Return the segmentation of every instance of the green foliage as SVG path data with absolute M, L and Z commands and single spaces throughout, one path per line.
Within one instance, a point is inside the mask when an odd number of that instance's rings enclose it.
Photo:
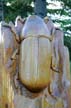
M 8 23 L 10 20 L 14 21 L 16 17 L 16 16 L 21 15 L 22 17 L 26 17 L 30 14 L 33 14 L 34 11 L 32 10 L 34 10 L 32 6 L 30 4 L 35 0 L 4 0 L 4 13 L 5 19 Z M 54 10 L 50 9 L 47 9 L 47 13 L 48 13 L 51 15 L 49 16 L 54 15 L 55 17 L 56 13 L 58 15 L 59 13 L 60 16 L 69 17 L 70 17 L 70 18 L 68 19 L 57 18 L 53 19 L 53 17 L 50 18 L 54 21 L 53 22 L 57 23 L 55 22 L 59 23 L 63 31 L 71 31 L 71 19 L 70 20 L 71 17 L 71 4 L 71 0 L 55 0 L 60 2 L 61 2 L 61 3 L 63 7 L 62 9 L 52 9 Z M 70 61 L 71 59 L 71 37 L 69 37 L 70 35 L 67 37 L 65 33 L 64 41 L 65 45 L 69 48 L 70 56 Z M 7 6 L 8 1 L 11 5 L 9 6 Z M 47 1 L 47 6 L 49 4 Z
M 63 2 L 64 6 L 64 7 L 69 8 L 71 9 L 71 0 L 57 0 Z
M 16 0 L 12 0 L 10 1 L 11 5 L 9 6 L 7 6 L 5 2 L 4 7 L 4 11 L 5 21 L 9 22 L 10 20 L 14 21 L 17 16 L 20 15 L 23 17 L 27 17 L 28 15 L 29 14 L 33 12 L 33 8 L 29 5 L 25 4 L 25 6 L 22 2 L 14 1 Z M 8 1 L 10 0 L 6 0 Z
M 23 2 L 25 4 L 29 4 L 34 0 L 20 0 L 22 1 L 18 0 L 16 1 L 21 2 Z
M 69 50 L 69 51 L 70 55 L 69 53 L 70 57 L 70 62 L 71 60 L 71 37 L 67 36 L 64 36 L 64 42 L 65 46 L 67 46 Z

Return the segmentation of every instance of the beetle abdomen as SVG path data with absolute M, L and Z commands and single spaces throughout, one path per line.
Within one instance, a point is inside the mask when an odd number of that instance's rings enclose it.
M 31 91 L 33 92 L 37 92 L 42 91 L 46 86 L 47 88 L 47 86 L 50 81 L 50 69 L 51 53 L 51 45 L 49 40 L 43 37 L 42 38 L 32 37 L 28 37 L 28 38 L 23 41 L 22 40 L 20 51 L 20 61 L 19 74 L 20 80 L 24 85 L 25 86 Z

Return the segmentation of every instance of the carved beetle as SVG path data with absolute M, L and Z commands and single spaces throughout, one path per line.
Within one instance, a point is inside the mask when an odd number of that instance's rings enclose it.
M 48 27 L 47 25 L 47 28 L 43 20 L 39 17 L 34 15 L 35 16 L 32 16 L 28 17 L 26 21 L 25 21 L 19 17 L 19 18 L 16 19 L 16 22 L 15 27 L 12 23 L 8 24 L 3 23 L 2 26 L 3 28 L 4 26 L 4 30 L 2 30 L 1 29 L 2 33 L 1 35 L 5 35 L 2 37 L 4 38 L 5 50 L 6 54 L 5 52 L 6 59 L 5 62 L 6 68 L 8 72 L 10 71 L 11 73 L 14 72 L 13 77 L 11 78 L 13 82 L 13 80 L 14 74 L 17 73 L 16 80 L 14 81 L 18 80 L 18 86 L 15 86 L 20 88 L 20 90 L 24 90 L 24 85 L 27 89 L 25 90 L 30 94 L 32 93 L 33 96 L 31 97 L 37 97 L 39 93 L 46 89 L 47 87 L 48 89 L 48 91 L 51 96 L 54 97 L 51 93 L 50 89 L 51 77 L 51 66 L 53 71 L 59 72 L 54 69 L 51 64 L 52 54 L 51 42 L 53 38 L 50 34 Z M 15 85 L 17 85 L 17 82 L 15 82 Z M 6 28 L 7 31 L 5 31 Z M 66 54 L 65 58 L 67 56 Z M 48 97 L 47 94 L 46 97 Z M 54 99 L 56 99 L 55 97 Z
M 43 89 L 47 87 L 47 86 L 50 82 L 50 74 L 49 70 L 50 71 L 51 55 L 51 45 L 50 40 L 51 38 L 48 30 L 45 24 L 42 19 L 37 16 L 32 16 L 28 18 L 25 23 L 23 28 L 22 29 L 21 36 L 18 38 L 20 38 L 19 41 L 16 35 L 16 39 L 21 43 L 20 46 L 20 53 L 19 74 L 19 78 L 23 85 L 27 88 L 32 92 L 39 92 L 43 90 Z
M 15 79 L 15 84 L 18 88 L 19 86 L 21 91 L 23 86 L 24 88 L 24 85 L 27 89 L 25 90 L 31 91 L 28 93 L 31 93 L 36 96 L 37 96 L 41 91 L 46 90 L 44 89 L 48 87 L 48 91 L 50 95 L 51 94 L 50 89 L 51 77 L 50 73 L 51 75 L 51 61 L 52 57 L 51 40 L 54 38 L 50 36 L 50 33 L 48 27 L 47 28 L 43 20 L 37 16 L 29 16 L 26 21 L 24 23 L 24 20 L 20 18 L 17 21 L 15 27 L 11 22 L 8 26 L 8 24 L 4 24 L 3 26 L 8 28 L 9 30 L 10 28 L 11 37 L 14 39 L 10 39 L 10 43 L 7 45 L 6 39 L 5 41 L 8 48 L 8 52 L 6 48 L 7 55 L 8 54 L 10 54 L 9 57 L 7 57 L 6 63 L 6 67 L 11 68 L 12 64 L 16 61 L 17 61 L 17 66 L 14 67 L 17 69 L 13 72 L 17 73 L 17 80 L 19 80 L 18 87 Z M 12 50 L 11 53 L 9 51 L 10 48 Z M 10 46 L 11 44 L 13 45 L 12 47 Z M 15 39 L 12 37 L 15 36 Z M 7 39 L 9 35 L 8 34 Z M 16 45 L 14 44 L 15 42 L 16 44 Z M 18 27 L 17 25 L 18 23 Z M 17 39 L 17 43 L 16 41 Z
M 28 17 L 24 25 L 24 21 L 20 18 L 19 19 L 15 26 L 12 23 L 8 24 L 2 23 L 2 27 L 4 27 L 4 30 L 2 30 L 4 36 L 3 37 L 5 41 L 5 46 L 7 46 L 6 51 L 6 57 L 5 64 L 7 71 L 10 71 L 10 69 L 14 68 L 12 66 L 15 61 L 15 65 L 14 69 L 16 69 L 15 71 L 11 70 L 11 73 L 14 72 L 14 74 L 17 73 L 19 81 L 20 86 L 17 86 L 17 82 L 15 80 L 15 84 L 17 87 L 24 86 L 30 91 L 33 93 L 39 94 L 42 91 L 47 87 L 50 88 L 51 76 L 50 70 L 51 60 L 51 42 L 50 42 L 52 39 L 48 30 L 45 23 L 44 22 L 40 17 L 34 15 L 29 17 Z M 8 32 L 5 33 L 5 27 L 8 31 Z M 7 44 L 7 39 L 9 40 Z M 51 93 L 49 88 L 49 93 Z M 17 25 L 18 23 L 18 27 Z M 11 33 L 11 37 L 10 35 Z M 18 58 L 17 56 L 18 54 Z M 18 72 L 15 72 L 16 71 Z M 14 78 L 14 75 L 13 76 Z

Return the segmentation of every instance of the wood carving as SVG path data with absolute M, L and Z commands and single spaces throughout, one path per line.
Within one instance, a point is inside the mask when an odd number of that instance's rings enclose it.
M 66 73 L 69 72 L 69 53 L 67 47 L 64 46 L 63 39 L 63 32 L 59 29 L 55 28 L 52 21 L 49 19 L 45 18 L 44 20 L 41 18 L 35 15 L 32 15 L 25 20 L 20 17 L 20 16 L 16 18 L 15 25 L 11 22 L 8 24 L 4 22 L 1 23 L 0 30 L 0 38 L 3 40 L 0 40 L 1 42 L 0 47 L 2 47 L 3 51 L 2 49 L 3 56 L 4 54 L 2 61 L 4 61 L 3 64 L 4 74 L 3 78 L 6 78 L 6 82 L 8 80 L 7 86 L 7 87 L 10 86 L 9 90 L 8 88 L 7 91 L 8 91 L 5 96 L 10 95 L 12 101 L 14 100 L 14 96 L 12 97 L 13 93 L 14 95 L 16 94 L 24 96 L 25 98 L 28 97 L 28 99 L 33 99 L 41 97 L 48 98 L 48 93 L 55 102 L 57 102 L 58 97 L 59 98 L 63 99 L 64 104 L 65 103 L 67 102 L 66 106 L 63 107 L 66 108 L 71 108 L 67 105 L 69 105 L 68 101 L 66 101 L 67 93 L 67 89 L 70 85 L 69 81 L 67 80 Z M 8 103 L 6 100 L 5 105 L 11 107 L 15 108 L 14 107 L 12 103 L 12 106 L 6 104 L 9 103 L 10 103 L 8 98 Z M 52 81 L 51 70 L 53 73 L 53 83 L 52 83 L 51 79 Z M 33 101 L 27 100 L 28 102 L 32 102 Z M 1 56 L 2 55 L 1 53 L 1 49 L 0 52 Z M 1 66 L 2 66 L 1 62 L 0 65 Z M 25 107 L 28 108 L 28 107 L 29 106 Z M 52 87 L 52 91 L 51 89 Z

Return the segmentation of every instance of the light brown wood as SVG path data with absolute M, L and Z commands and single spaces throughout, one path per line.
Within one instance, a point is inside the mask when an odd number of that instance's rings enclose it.
M 0 38 L 2 38 L 0 45 L 0 57 L 1 55 L 0 68 L 1 68 L 0 73 L 1 80 L 0 81 L 0 91 L 2 91 L 2 93 L 0 92 L 1 93 L 0 96 L 1 101 L 0 102 L 1 108 L 4 108 L 8 106 L 10 108 L 48 108 L 64 108 L 63 103 L 63 98 L 60 98 L 55 105 L 52 105 L 48 102 L 46 102 L 45 96 L 39 97 L 34 99 L 35 96 L 32 93 L 33 97 L 32 95 L 33 98 L 31 99 L 27 97 L 16 94 L 14 93 L 17 93 L 14 88 L 13 81 L 13 75 L 14 75 L 16 71 L 16 66 L 17 68 L 19 63 L 20 63 L 19 68 L 19 76 L 21 83 L 27 87 L 29 89 L 27 90 L 26 91 L 27 95 L 31 95 L 29 91 L 28 90 L 35 92 L 40 91 L 46 87 L 48 86 L 48 85 L 51 81 L 51 72 L 50 68 L 51 60 L 51 47 L 50 38 L 51 40 L 50 34 L 48 30 L 43 22 L 44 21 L 39 18 L 34 16 L 28 18 L 24 28 L 22 29 L 21 40 L 20 51 L 20 55 L 18 59 L 17 58 L 15 62 L 10 61 L 10 58 L 13 53 L 13 59 L 17 53 L 13 51 L 18 47 L 18 46 L 15 39 L 13 37 L 14 33 L 13 35 L 9 27 L 2 27 L 1 32 Z M 70 75 L 69 58 L 69 53 L 67 48 L 65 48 L 65 54 L 67 55 L 64 55 L 66 59 L 65 67 L 67 73 L 65 73 L 67 77 L 66 77 L 70 82 L 71 83 Z M 67 98 L 68 102 L 68 107 L 66 108 L 70 108 L 71 104 L 70 105 L 71 95 L 71 88 L 69 87 L 66 93 Z M 52 80 L 54 80 L 54 74 L 52 74 Z M 22 23 L 21 28 L 23 25 Z M 37 21 L 37 18 L 39 20 Z M 26 38 L 25 39 L 25 40 L 22 39 Z M 33 20 L 36 19 L 35 21 Z M 32 25 L 31 23 L 32 21 Z M 39 96 L 41 96 L 40 94 Z M 19 29 L 20 31 L 20 28 Z
M 15 63 L 12 64 L 12 63 L 11 59 L 10 59 L 15 47 L 13 46 L 15 46 L 14 41 L 13 34 L 11 32 L 10 28 L 6 26 L 6 27 L 2 25 L 2 24 L 1 22 L 0 31 L 0 53 L 1 57 L 0 61 L 1 75 L 0 73 L 2 81 L 1 85 L 2 91 L 2 105 L 4 105 L 0 108 L 8 108 L 6 107 L 10 108 L 14 108 L 13 100 L 14 98 L 13 84 L 12 79 L 13 76 L 12 75 L 14 74 L 15 70 Z
M 30 90 L 34 92 L 38 92 L 43 90 L 43 89 L 47 87 L 50 82 L 50 72 L 51 56 L 51 43 L 49 37 L 50 39 L 50 36 L 47 28 L 46 25 L 43 20 L 39 17 L 34 15 L 35 16 L 30 16 L 25 23 L 24 28 L 23 26 L 21 38 L 27 38 L 23 40 L 20 46 L 20 60 L 19 75 L 21 82 Z M 37 33 L 36 31 L 37 29 Z

